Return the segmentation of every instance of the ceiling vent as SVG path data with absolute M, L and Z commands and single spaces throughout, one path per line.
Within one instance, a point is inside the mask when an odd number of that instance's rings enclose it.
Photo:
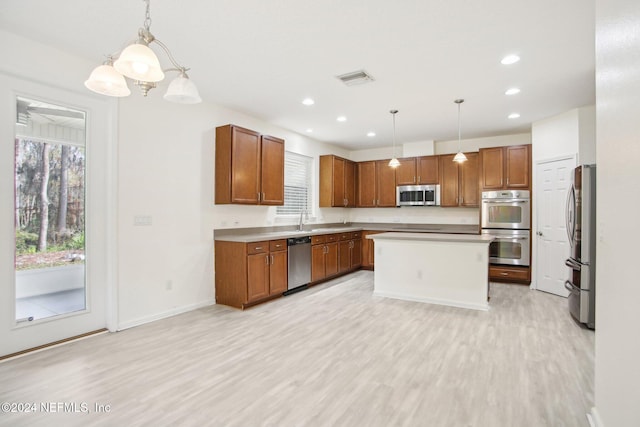
M 343 82 L 346 86 L 352 86 L 366 83 L 376 80 L 369 74 L 363 70 L 359 70 L 357 71 L 348 73 L 337 76 L 337 78 Z

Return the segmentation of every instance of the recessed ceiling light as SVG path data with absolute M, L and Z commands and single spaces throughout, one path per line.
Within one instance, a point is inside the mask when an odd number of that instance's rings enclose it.
M 313 129 L 309 128 L 307 129 L 306 130 L 307 133 L 312 133 L 313 131 Z
M 340 122 L 344 122 L 348 119 L 344 116 L 338 116 L 336 120 Z
M 513 87 L 515 88 L 509 88 L 505 93 L 505 95 L 514 95 L 520 93 L 520 90 L 521 89 Z
M 305 98 L 302 102 L 303 105 L 308 106 L 314 105 L 315 101 L 311 98 Z
M 372 131 L 371 131 L 367 133 L 367 136 L 370 137 L 375 137 L 376 135 L 376 133 Z
M 515 63 L 519 61 L 520 59 L 521 58 L 517 55 L 507 55 L 509 56 L 505 56 L 501 61 L 502 64 L 505 65 L 510 65 Z
M 509 119 L 516 119 L 520 117 L 520 114 L 518 113 L 513 113 L 508 116 Z

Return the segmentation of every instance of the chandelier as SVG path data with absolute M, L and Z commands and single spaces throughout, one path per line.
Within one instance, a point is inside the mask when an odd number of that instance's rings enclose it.
M 146 12 L 143 27 L 139 29 L 137 39 L 123 50 L 109 55 L 104 63 L 93 70 L 88 80 L 84 83 L 87 88 L 102 95 L 117 97 L 125 97 L 131 94 L 125 77 L 131 79 L 139 88 L 144 96 L 148 95 L 149 90 L 155 88 L 158 82 L 163 80 L 166 72 L 177 72 L 178 76 L 170 82 L 163 99 L 173 102 L 185 104 L 194 104 L 202 101 L 195 85 L 189 78 L 186 72 L 190 69 L 181 65 L 176 61 L 167 47 L 150 32 L 151 19 L 150 14 L 150 0 L 143 0 L 146 4 Z M 162 70 L 156 53 L 148 46 L 153 44 L 159 46 L 165 53 L 173 67 Z

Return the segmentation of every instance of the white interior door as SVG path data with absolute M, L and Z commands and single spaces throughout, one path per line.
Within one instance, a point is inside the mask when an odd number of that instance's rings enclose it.
M 112 174 L 115 149 L 113 145 L 111 123 L 113 104 L 108 101 L 0 74 L 0 115 L 0 357 L 106 328 L 108 324 L 108 314 L 113 312 L 110 281 L 112 277 L 111 250 L 114 237 L 114 199 Z M 59 233 L 55 221 L 64 204 L 48 199 L 52 195 L 59 200 L 69 200 L 65 205 L 68 228 Z M 69 192 L 61 196 L 61 170 L 68 170 Z M 26 198 L 24 188 L 30 185 L 41 188 L 44 195 Z M 51 252 L 65 254 L 51 264 L 42 264 L 42 259 L 52 259 Z M 24 242 L 40 231 L 36 244 Z M 60 167 L 62 157 L 71 159 L 68 167 Z M 43 217 L 50 223 L 42 231 Z M 33 264 L 26 270 L 22 268 L 25 262 Z M 33 251 L 33 259 L 25 261 Z M 74 239 L 69 247 L 63 245 Z
M 564 297 L 569 296 L 563 284 L 568 277 L 568 269 L 565 265 L 565 261 L 570 255 L 570 248 L 566 230 L 565 213 L 565 208 L 567 193 L 570 186 L 570 175 L 575 165 L 574 157 L 537 163 L 536 201 L 537 225 L 536 229 L 537 249 L 536 275 L 537 289 Z

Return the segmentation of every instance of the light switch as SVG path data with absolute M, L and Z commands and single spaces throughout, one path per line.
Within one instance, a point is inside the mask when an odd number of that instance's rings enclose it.
M 134 217 L 134 226 L 151 226 L 152 224 L 152 216 L 144 215 L 137 215 L 135 216 Z

